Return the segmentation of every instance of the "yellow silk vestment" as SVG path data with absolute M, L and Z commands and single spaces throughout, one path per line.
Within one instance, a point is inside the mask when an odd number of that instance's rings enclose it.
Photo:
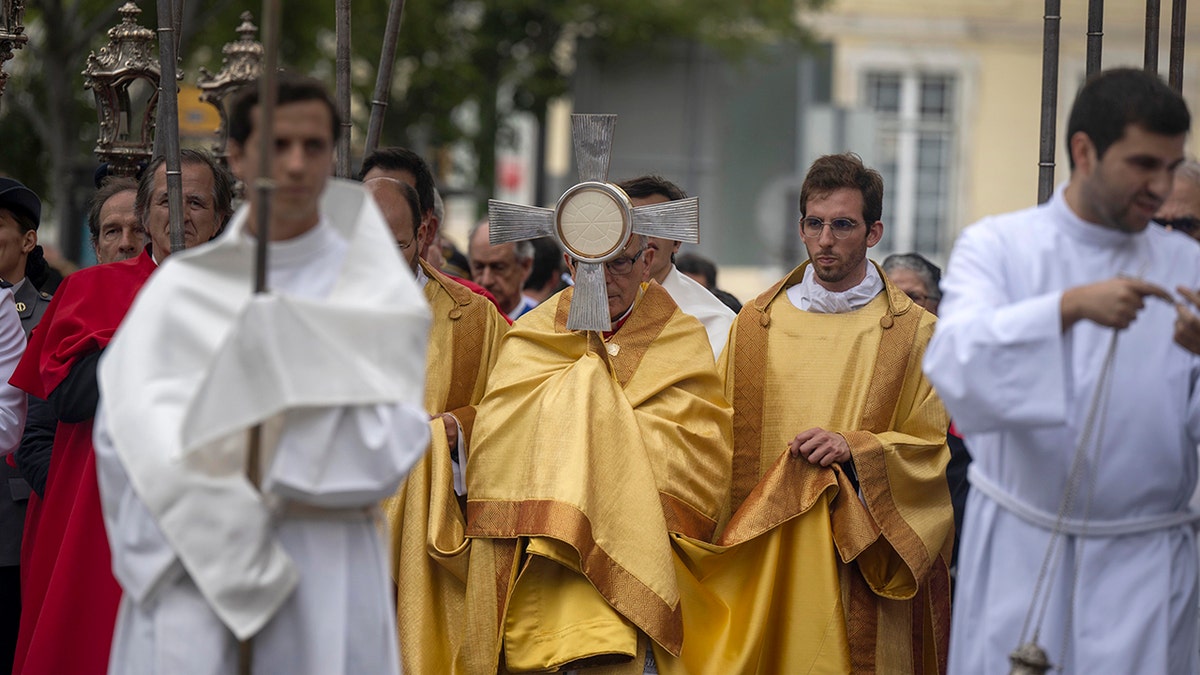
M 681 312 L 660 285 L 645 283 L 626 322 L 609 338 L 565 329 L 571 288 L 525 315 L 507 335 L 484 401 L 480 404 L 468 469 L 468 534 L 472 539 L 468 595 L 470 673 L 531 672 L 597 666 L 597 672 L 641 672 L 647 639 L 668 652 L 677 654 L 684 639 L 673 542 L 684 536 L 706 541 L 712 537 L 727 499 L 731 453 L 731 416 L 704 329 L 696 319 Z
M 949 625 L 948 565 L 954 523 L 945 476 L 947 415 L 920 368 L 935 320 L 891 284 L 864 308 L 839 315 L 798 311 L 785 296 L 786 288 L 802 280 L 803 265 L 741 310 L 720 365 L 734 409 L 734 457 L 731 499 L 734 514 L 713 546 L 687 545 L 679 576 L 685 625 L 684 649 L 679 660 L 656 652 L 662 673 L 869 673 L 944 672 Z M 850 447 L 861 487 L 861 498 L 840 468 L 821 468 L 788 456 L 786 445 L 796 434 L 814 426 L 843 434 Z
M 430 451 L 413 469 L 395 495 L 383 504 L 390 531 L 392 575 L 397 587 L 397 625 L 404 673 L 463 673 L 466 578 L 469 544 L 464 535 L 465 519 L 453 487 L 451 456 L 441 418 L 432 420 L 432 437 Z M 475 405 L 481 400 L 508 324 L 491 302 L 421 261 L 420 265 L 429 279 L 424 290 L 432 311 L 433 321 L 427 355 L 425 406 L 430 413 L 453 412 L 460 421 L 464 435 L 464 450 L 468 450 Z

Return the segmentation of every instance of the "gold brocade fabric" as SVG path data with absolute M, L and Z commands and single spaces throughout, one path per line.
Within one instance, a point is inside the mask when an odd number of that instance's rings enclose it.
M 656 652 L 661 673 L 944 672 L 949 623 L 948 568 L 953 523 L 944 469 L 949 456 L 945 443 L 946 412 L 920 370 L 921 361 L 934 321 L 892 285 L 861 310 L 836 315 L 801 312 L 790 303 L 783 290 L 802 279 L 803 266 L 742 310 L 720 365 L 734 410 L 733 514 L 713 546 L 693 546 L 682 562 L 691 576 L 680 574 L 685 642 L 679 660 Z M 843 434 L 850 446 L 861 487 L 861 498 L 839 468 L 820 468 L 787 456 L 786 445 L 797 433 L 816 426 Z
M 684 636 L 673 537 L 680 534 L 701 541 L 711 539 L 728 491 L 731 450 L 730 411 L 716 373 L 707 336 L 698 320 L 679 311 L 661 286 L 646 284 L 625 324 L 606 342 L 594 333 L 570 332 L 565 327 L 570 288 L 529 313 L 509 332 L 477 418 L 468 470 L 468 535 L 472 538 L 468 598 L 473 673 L 545 671 L 560 667 L 604 667 L 603 672 L 641 672 L 645 635 L 667 653 L 678 653 Z
M 397 587 L 397 618 L 402 666 L 405 673 L 465 673 L 464 640 L 466 582 L 470 547 L 464 535 L 465 519 L 453 488 L 452 464 L 442 419 L 431 421 L 431 450 L 414 468 L 394 496 L 382 504 L 390 531 L 392 575 Z M 430 413 L 454 412 L 464 427 L 464 435 L 469 439 L 473 405 L 482 399 L 488 376 L 494 366 L 507 323 L 489 301 L 421 262 L 429 281 L 424 290 L 434 315 L 427 357 L 425 404 Z

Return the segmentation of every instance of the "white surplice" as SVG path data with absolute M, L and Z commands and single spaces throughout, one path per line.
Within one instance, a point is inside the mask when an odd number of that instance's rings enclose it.
M 734 312 L 701 284 L 681 272 L 673 264 L 662 284 L 681 311 L 698 319 L 705 328 L 714 353 L 714 358 L 718 357 L 726 344 L 731 326 L 736 316 Z
M 963 231 L 951 256 L 937 328 L 923 365 L 975 458 L 957 568 L 949 673 L 1009 673 L 1008 655 L 1017 645 L 1066 484 L 1076 444 L 1084 428 L 1113 331 L 1084 319 L 1062 333 L 1060 304 L 1063 290 L 1123 275 L 1145 279 L 1174 293 L 1175 286 L 1200 287 L 1200 247 L 1186 236 L 1152 225 L 1141 234 L 1127 234 L 1085 222 L 1070 210 L 1060 189 L 1045 206 L 985 219 Z M 1064 554 L 1048 576 L 1049 605 L 1039 638 L 1051 661 L 1069 673 L 1197 673 L 1197 549 L 1189 503 L 1197 478 L 1197 442 L 1200 438 L 1200 359 L 1173 343 L 1174 307 L 1152 296 L 1134 323 L 1118 335 L 1108 400 L 1092 421 L 1100 452 L 1084 473 L 1064 540 Z M 1095 485 L 1087 525 L 1080 523 L 1088 490 Z
M 254 241 L 245 234 L 245 210 L 239 212 L 217 243 L 171 256 L 143 291 L 103 357 L 100 368 L 102 402 L 95 433 L 98 474 L 115 575 L 124 589 L 110 663 L 110 673 L 234 673 L 238 637 L 254 635 L 254 673 L 394 673 L 399 671 L 393 595 L 373 505 L 392 492 L 429 444 L 429 426 L 421 404 L 429 313 L 422 295 L 400 260 L 378 210 L 360 188 L 332 181 L 323 198 L 321 224 L 301 237 L 270 245 L 267 296 L 249 296 Z M 243 475 L 247 428 L 261 422 L 265 430 L 262 493 L 256 492 Z

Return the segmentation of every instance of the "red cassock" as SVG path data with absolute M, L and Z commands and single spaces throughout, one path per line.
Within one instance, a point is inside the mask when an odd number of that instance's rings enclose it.
M 68 673 L 85 675 L 106 673 L 121 590 L 113 576 L 98 487 L 92 440 L 93 418 L 78 423 L 58 423 L 43 499 L 30 498 L 22 546 L 21 572 L 22 612 L 13 675 L 34 675 Z M 44 400 L 63 381 L 79 360 L 106 347 L 139 291 L 157 266 L 146 251 L 134 259 L 92 267 L 72 274 L 63 280 L 10 380 L 13 385 Z

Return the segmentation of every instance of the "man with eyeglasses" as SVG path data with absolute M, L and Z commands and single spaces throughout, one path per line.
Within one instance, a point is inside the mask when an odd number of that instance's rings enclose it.
M 882 178 L 854 154 L 823 156 L 812 165 L 801 187 L 799 225 L 810 259 L 740 310 L 719 366 L 733 407 L 734 452 L 728 521 L 716 543 L 728 546 L 715 563 L 695 562 L 691 565 L 707 590 L 698 603 L 684 601 L 684 671 L 702 672 L 943 672 L 949 617 L 948 567 L 953 521 L 945 475 L 948 417 L 919 366 L 936 319 L 885 278 L 866 252 L 882 238 Z M 754 592 L 747 591 L 744 579 L 754 579 Z
M 1200 162 L 1193 160 L 1186 160 L 1176 168 L 1170 193 L 1155 215 L 1154 220 L 1168 229 L 1178 231 L 1200 240 Z
M 648 240 L 648 247 L 654 251 L 653 262 L 650 266 L 650 276 L 666 290 L 682 311 L 695 317 L 704 325 L 712 347 L 714 358 L 718 357 L 726 342 L 735 313 L 706 288 L 683 273 L 675 265 L 675 256 L 682 242 L 650 236 Z M 620 182 L 618 186 L 626 193 L 635 207 L 685 199 L 686 195 L 683 190 L 669 180 L 657 175 L 645 175 Z
M 641 673 L 652 644 L 677 651 L 682 640 L 674 546 L 679 535 L 706 542 L 713 536 L 728 489 L 730 460 L 730 414 L 705 330 L 695 318 L 684 313 L 650 274 L 656 254 L 644 235 L 632 234 L 617 256 L 603 264 L 610 331 L 573 331 L 566 327 L 575 288 L 567 288 L 531 310 L 507 333 L 477 416 L 467 473 L 471 573 L 468 577 L 469 634 L 475 643 L 461 672 L 495 673 L 501 656 L 510 672 L 542 672 L 624 664 L 625 672 Z M 567 259 L 574 276 L 575 260 Z
M 464 473 L 474 415 L 472 407 L 481 400 L 508 324 L 492 303 L 439 271 L 418 255 L 424 236 L 417 193 L 413 187 L 391 177 L 367 179 L 363 185 L 371 192 L 431 308 L 433 317 L 426 360 L 424 406 L 431 416 L 431 449 L 412 469 L 393 497 L 384 502 L 384 512 L 389 525 L 392 575 L 396 588 L 397 621 L 401 647 L 402 673 L 453 673 L 454 656 L 463 646 L 465 586 L 454 570 L 466 567 L 469 550 L 462 535 L 466 520 L 459 501 L 467 494 Z M 430 554 L 430 541 L 442 542 L 451 550 Z

